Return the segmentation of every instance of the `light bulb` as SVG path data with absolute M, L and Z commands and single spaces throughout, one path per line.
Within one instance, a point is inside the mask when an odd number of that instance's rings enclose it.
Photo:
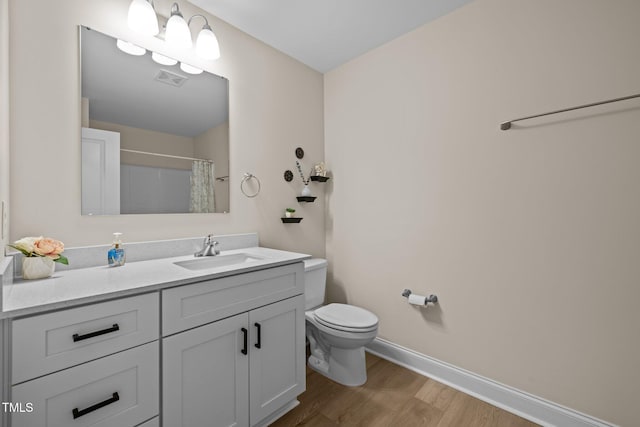
M 118 39 L 117 42 L 117 47 L 122 51 L 131 55 L 137 56 L 141 56 L 145 54 L 146 50 L 145 49 L 141 47 L 125 41 Z
M 157 63 L 164 65 L 170 66 L 175 65 L 178 61 L 174 59 L 160 54 L 156 52 L 152 52 L 152 59 Z
M 191 48 L 193 43 L 192 44 L 191 34 L 187 22 L 185 21 L 176 4 L 174 2 L 175 9 L 172 9 L 171 16 L 167 22 L 165 39 L 168 44 L 178 48 Z
M 204 71 L 203 70 L 185 63 L 181 62 L 180 65 L 180 69 L 185 72 L 191 74 L 200 74 Z
M 208 60 L 215 60 L 220 58 L 220 50 L 218 41 L 210 26 L 209 25 L 205 25 L 198 35 L 196 42 L 196 53 L 201 57 Z
M 153 36 L 159 34 L 159 29 L 157 17 L 153 6 L 146 0 L 132 0 L 128 12 L 128 24 L 129 28 L 141 34 Z

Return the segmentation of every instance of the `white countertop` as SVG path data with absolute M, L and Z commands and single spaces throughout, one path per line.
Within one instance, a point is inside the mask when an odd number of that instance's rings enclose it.
M 174 264 L 176 262 L 195 259 L 192 255 L 126 263 L 120 267 L 101 266 L 56 272 L 49 278 L 38 280 L 16 280 L 11 284 L 3 286 L 2 311 L 0 318 L 7 318 L 26 315 L 151 291 L 169 287 L 191 283 L 299 262 L 310 257 L 309 255 L 260 247 L 251 247 L 240 249 L 224 251 L 220 255 L 228 255 L 236 253 L 244 253 L 261 259 L 234 265 L 193 271 Z

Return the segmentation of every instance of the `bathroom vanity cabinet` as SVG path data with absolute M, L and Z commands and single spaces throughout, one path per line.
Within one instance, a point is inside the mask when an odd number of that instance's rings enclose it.
M 137 295 L 5 320 L 8 336 L 5 340 L 5 382 L 10 385 L 5 401 L 20 403 L 25 411 L 10 413 L 11 427 L 66 427 L 70 426 L 135 427 L 259 426 L 267 424 L 296 405 L 296 397 L 305 390 L 304 279 L 303 263 L 295 263 L 144 292 Z
M 180 427 L 193 427 L 205 425 L 226 426 L 255 426 L 268 422 L 272 416 L 287 408 L 305 388 L 304 279 L 301 263 L 267 270 L 219 279 L 212 283 L 205 282 L 163 291 L 163 336 L 163 366 L 163 418 L 165 425 Z
M 185 427 L 208 425 L 223 426 L 256 426 L 293 400 L 304 390 L 304 296 L 297 296 L 168 337 L 163 339 L 163 419 L 166 425 Z

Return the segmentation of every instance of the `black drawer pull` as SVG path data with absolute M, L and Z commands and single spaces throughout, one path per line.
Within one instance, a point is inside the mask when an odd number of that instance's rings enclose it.
M 77 333 L 72 336 L 74 342 L 75 342 L 87 339 L 106 334 L 117 331 L 120 329 L 118 324 L 113 324 L 113 326 L 112 327 L 82 335 L 77 334 Z
M 243 355 L 247 355 L 248 351 L 247 349 L 248 343 L 248 330 L 245 328 L 241 328 L 241 330 L 243 334 L 243 348 L 241 351 L 241 352 Z
M 261 348 L 261 326 L 258 322 L 254 323 L 254 324 L 257 330 L 257 342 L 255 343 L 255 347 L 259 349 Z
M 72 409 L 73 418 L 76 419 L 89 413 L 106 406 L 120 400 L 119 394 L 116 392 L 114 392 L 111 398 L 104 401 L 91 406 L 85 409 L 80 410 L 77 408 Z

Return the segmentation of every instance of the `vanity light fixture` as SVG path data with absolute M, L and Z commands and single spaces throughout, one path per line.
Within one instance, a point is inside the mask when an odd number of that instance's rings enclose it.
M 154 36 L 159 34 L 158 20 L 153 5 L 153 0 L 132 0 L 128 12 L 128 25 L 132 30 L 145 35 Z
M 182 49 L 190 49 L 193 45 L 192 35 L 189 26 L 194 18 L 202 18 L 205 22 L 196 39 L 195 51 L 197 55 L 206 60 L 217 60 L 220 56 L 220 50 L 217 38 L 206 17 L 200 14 L 193 15 L 187 22 L 180 11 L 178 3 L 174 2 L 171 7 L 171 14 L 165 26 L 164 40 L 169 45 Z M 152 0 L 132 0 L 128 14 L 128 25 L 132 30 L 145 35 L 155 36 L 159 34 L 158 20 Z M 174 65 L 177 61 L 162 55 L 154 53 L 152 56 L 155 61 L 163 65 Z M 142 55 L 146 52 L 140 53 L 140 47 L 127 43 L 137 49 L 130 48 L 130 46 L 120 47 L 120 40 L 117 45 L 121 50 L 134 55 Z M 193 70 L 197 70 L 197 68 L 186 65 Z
M 116 44 L 118 48 L 122 51 L 131 55 L 137 56 L 141 56 L 146 53 L 146 49 L 131 43 L 118 39 Z
M 188 49 L 193 46 L 193 42 L 191 32 L 189 26 L 194 18 L 202 18 L 205 22 L 196 39 L 196 54 L 202 58 L 208 60 L 214 60 L 220 58 L 220 50 L 218 41 L 216 36 L 208 22 L 207 18 L 200 14 L 193 15 L 187 22 L 184 18 L 177 2 L 174 2 L 171 7 L 170 16 L 166 24 L 164 38 L 167 44 L 183 49 Z M 154 36 L 160 33 L 157 16 L 153 4 L 153 0 L 132 0 L 129 8 L 128 17 L 128 27 L 141 34 Z

